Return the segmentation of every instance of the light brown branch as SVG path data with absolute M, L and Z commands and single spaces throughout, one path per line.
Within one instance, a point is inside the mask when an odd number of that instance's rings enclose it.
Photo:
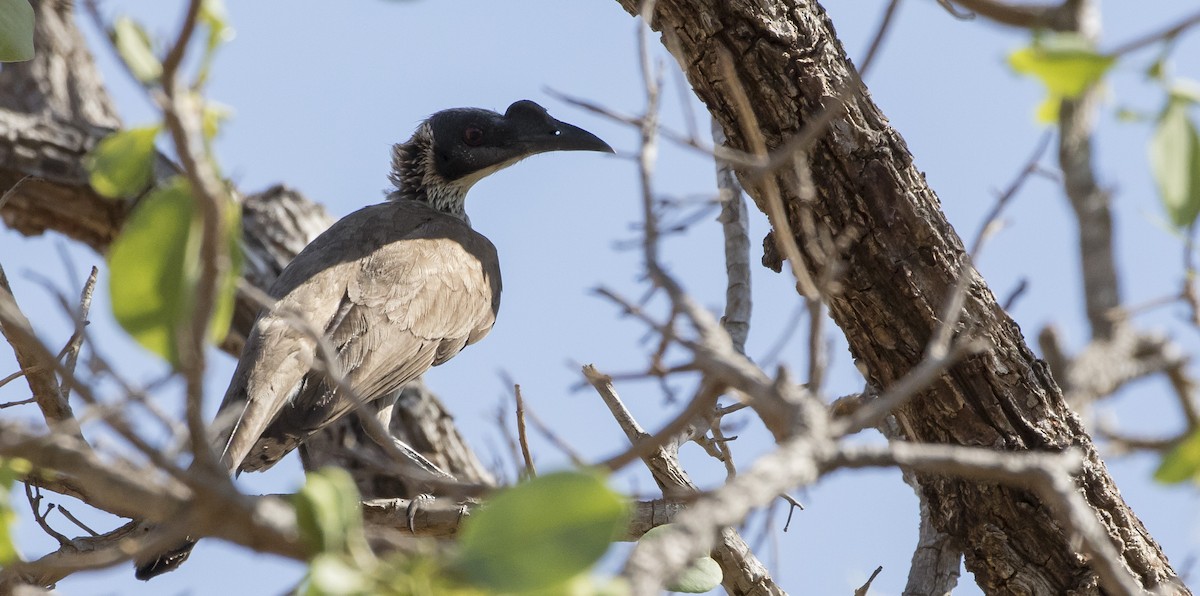
M 18 364 L 25 373 L 25 377 L 32 393 L 48 424 L 55 428 L 74 421 L 74 414 L 60 387 L 54 373 L 55 363 L 46 361 L 39 352 L 40 343 L 37 339 L 28 320 L 18 306 L 2 266 L 0 266 L 0 332 L 12 347 Z M 73 432 L 82 438 L 76 425 Z

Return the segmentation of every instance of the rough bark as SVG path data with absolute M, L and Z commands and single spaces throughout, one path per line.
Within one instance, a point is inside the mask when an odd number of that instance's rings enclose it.
M 857 238 L 844 253 L 840 290 L 827 297 L 830 311 L 872 384 L 885 389 L 920 362 L 966 254 L 902 139 L 862 87 L 823 9 L 815 3 L 796 0 L 659 0 L 651 26 L 660 31 L 699 96 L 726 131 L 731 147 L 748 150 L 750 129 L 760 130 L 770 148 L 783 146 L 851 86 L 846 105 L 807 153 L 817 198 L 810 206 L 817 222 L 835 238 Z M 991 447 L 1002 450 L 1060 450 L 1074 445 L 1085 452 L 1088 460 L 1077 484 L 1110 535 L 1133 576 L 1147 589 L 1168 585 L 1185 593 L 1161 550 L 1123 500 L 1077 416 L 1067 406 L 1047 367 L 1032 354 L 1020 331 L 973 268 L 967 268 L 973 279 L 958 332 L 985 338 L 993 348 L 956 366 L 897 413 L 908 440 Z M 1045 506 L 1028 491 L 954 478 L 925 476 L 920 479 L 936 527 L 963 546 L 968 567 L 985 592 L 1038 594 L 1097 593 L 1097 578 Z M 791 166 L 765 177 L 739 171 L 743 185 L 764 212 L 766 184 L 778 184 L 783 193 L 792 230 L 802 230 L 797 179 Z M 799 236 L 805 266 L 816 279 L 827 263 Z M 753 110 L 754 123 L 740 116 L 738 94 L 744 91 Z M 641 2 L 620 0 L 623 8 L 637 15 Z M 729 80 L 729 62 L 737 79 Z

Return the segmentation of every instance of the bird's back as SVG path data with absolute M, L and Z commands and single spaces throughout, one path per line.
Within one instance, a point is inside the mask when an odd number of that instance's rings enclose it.
M 501 288 L 499 265 L 493 244 L 462 220 L 415 201 L 398 200 L 367 207 L 345 217 L 307 246 L 281 275 L 270 291 L 278 302 L 273 310 L 263 312 L 254 326 L 222 406 L 222 415 L 236 420 L 224 456 L 231 469 L 256 470 L 268 468 L 306 438 L 353 409 L 355 396 L 366 403 L 393 393 L 432 366 L 442 363 L 487 334 L 495 320 Z M 336 354 L 338 366 L 354 395 L 338 390 L 323 367 L 315 335 L 320 334 Z

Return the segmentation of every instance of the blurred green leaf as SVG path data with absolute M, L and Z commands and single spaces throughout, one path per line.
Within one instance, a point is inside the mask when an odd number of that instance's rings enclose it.
M 195 273 L 198 268 L 198 250 L 199 222 L 195 212 L 194 200 L 187 182 L 176 177 L 166 185 L 153 191 L 139 203 L 126 222 L 120 234 L 111 246 L 108 257 L 110 270 L 110 295 L 115 318 L 128 333 L 145 348 L 161 356 L 176 367 L 179 363 L 177 331 L 190 312 Z
M 224 43 L 233 39 L 235 33 L 228 23 L 228 12 L 222 0 L 202 0 L 198 19 L 208 28 L 207 48 L 211 50 Z
M 1128 107 L 1121 107 L 1116 110 L 1114 116 L 1118 121 L 1126 123 L 1137 123 L 1151 120 L 1154 116 Z
M 1148 79 L 1159 81 L 1165 80 L 1167 71 L 1167 63 L 1165 57 L 1159 56 L 1146 70 L 1146 75 Z
M 1039 123 L 1048 125 L 1057 123 L 1059 116 L 1062 99 L 1058 96 L 1048 95 L 1038 106 L 1035 111 L 1035 120 Z
M 723 578 L 723 572 L 715 560 L 708 556 L 704 556 L 696 559 L 677 577 L 665 587 L 668 591 L 687 593 L 704 593 L 715 589 L 721 582 Z M 652 541 L 670 531 L 670 524 L 655 527 L 646 532 L 639 541 Z
M 1031 46 L 1014 51 L 1009 57 L 1009 64 L 1016 72 L 1036 77 L 1044 84 L 1052 95 L 1067 99 L 1075 98 L 1102 77 L 1116 61 L 1115 57 L 1097 53 L 1087 40 L 1076 34 L 1059 33 L 1040 37 Z
M 209 331 L 209 341 L 218 344 L 225 339 L 231 326 L 236 304 L 236 290 L 244 260 L 241 244 L 242 227 L 241 207 L 235 203 L 227 206 L 224 212 L 226 217 L 224 231 L 227 242 L 223 255 L 227 260 L 227 265 L 217 285 L 215 301 Z
M 211 141 L 220 132 L 220 125 L 230 118 L 232 114 L 232 109 L 228 106 L 207 100 L 203 101 L 202 116 L 202 131 L 205 139 Z
M 131 197 L 144 190 L 150 185 L 156 152 L 154 143 L 161 126 L 154 125 L 115 132 L 102 139 L 85 158 L 84 164 L 90 175 L 90 184 L 99 194 L 111 198 L 122 198 Z
M 152 50 L 152 41 L 150 37 L 140 24 L 128 17 L 119 17 L 114 24 L 112 33 L 114 44 L 119 54 L 135 78 L 146 85 L 155 82 L 162 76 L 162 64 Z
M 179 329 L 192 315 L 199 272 L 201 225 L 189 184 L 183 178 L 175 178 L 145 197 L 131 214 L 109 251 L 110 293 L 115 318 L 129 334 L 144 347 L 161 356 L 174 366 L 179 366 Z M 226 232 L 229 241 L 221 258 L 226 258 L 229 264 L 222 279 L 217 280 L 217 294 L 210 326 L 210 341 L 218 341 L 227 331 L 232 317 L 236 283 L 242 259 L 239 244 L 239 215 L 235 205 L 227 208 Z
M 16 515 L 12 507 L 11 498 L 11 492 L 14 484 L 17 480 L 30 472 L 31 468 L 28 461 L 17 458 L 0 458 L 0 569 L 20 559 L 14 542 L 12 528 L 16 520 Z
M 627 511 L 624 499 L 608 488 L 600 475 L 586 472 L 562 472 L 542 476 L 502 492 L 488 501 L 482 509 L 465 520 L 460 539 L 461 552 L 453 567 L 472 584 L 495 591 L 529 591 L 559 584 L 588 569 L 604 554 L 613 538 L 627 523 Z
M 723 573 L 719 565 L 713 558 L 706 556 L 694 561 L 673 581 L 666 586 L 667 590 L 676 592 L 689 593 L 705 593 L 713 590 L 720 585 L 723 578 Z
M 1196 431 L 1173 449 L 1164 458 L 1154 475 L 1155 480 L 1164 483 L 1177 483 L 1189 480 L 1200 480 L 1200 431 Z
M 28 0 L 0 0 L 0 62 L 16 62 L 29 60 L 34 57 L 34 37 L 35 17 L 33 9 Z
M 319 553 L 362 555 L 366 544 L 359 493 L 353 479 L 346 470 L 330 467 L 306 474 L 305 486 L 293 497 L 302 536 Z
M 1183 101 L 1190 104 L 1196 104 L 1200 103 L 1200 81 L 1184 78 L 1177 78 L 1172 81 L 1169 89 L 1170 95 L 1173 99 Z
M 1160 197 L 1172 222 L 1180 229 L 1192 225 L 1200 211 L 1200 135 L 1188 112 L 1191 102 L 1172 96 L 1158 121 L 1149 146 L 1149 158 Z
M 1032 45 L 1012 52 L 1008 58 L 1009 65 L 1017 73 L 1032 76 L 1041 81 L 1047 90 L 1047 97 L 1037 110 L 1038 122 L 1049 123 L 1057 119 L 1057 105 L 1061 100 L 1076 98 L 1103 77 L 1116 61 L 1116 57 L 1099 54 L 1086 39 L 1074 33 L 1056 33 L 1038 36 Z M 1049 107 L 1051 103 L 1055 104 L 1053 108 Z
M 310 565 L 309 574 L 306 589 L 302 592 L 308 596 L 370 596 L 377 593 L 370 577 L 340 554 L 323 553 L 314 557 Z
M 235 35 L 233 28 L 229 26 L 228 13 L 222 0 L 204 0 L 201 5 L 199 19 L 207 30 L 205 50 L 202 56 L 194 87 L 198 89 L 203 87 L 207 82 L 211 72 L 212 63 L 217 49 L 225 43 L 233 39 Z

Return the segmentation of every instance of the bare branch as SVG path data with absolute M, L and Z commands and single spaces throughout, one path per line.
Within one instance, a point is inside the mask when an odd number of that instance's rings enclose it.
M 854 591 L 854 596 L 866 596 L 869 590 L 871 585 L 878 575 L 882 572 L 883 568 L 882 566 L 878 566 L 871 574 L 865 583 Z
M 964 8 L 997 24 L 1029 29 L 1039 29 L 1043 28 L 1062 29 L 1062 9 L 1059 5 L 1051 4 L 1024 4 L 1012 3 L 1000 0 L 938 0 L 941 4 L 949 9 L 948 5 L 952 2 Z
M 40 343 L 37 339 L 28 320 L 17 305 L 2 266 L 0 266 L 0 331 L 12 347 L 18 363 L 23 370 L 31 391 L 48 423 L 52 426 L 74 421 L 74 415 L 60 388 L 54 373 L 54 363 L 45 361 L 39 351 Z M 73 432 L 81 438 L 77 425 Z
M 63 349 L 65 360 L 63 367 L 67 376 L 74 376 L 78 356 L 83 344 L 92 298 L 98 275 L 98 269 L 93 266 L 81 292 L 78 312 L 74 313 L 75 325 L 75 330 L 67 344 Z M 69 402 L 70 387 L 64 384 L 61 388 L 63 402 Z
M 528 477 L 536 477 L 537 473 L 529 447 L 527 433 L 526 433 L 524 401 L 519 384 L 514 384 L 514 392 L 516 407 L 515 414 L 518 433 L 518 439 L 525 468 L 525 472 Z
M 1163 29 L 1143 36 L 1125 43 L 1110 51 L 1108 55 L 1117 56 L 1133 52 L 1155 43 L 1172 40 L 1188 29 L 1200 23 L 1200 11 L 1183 18 L 1174 24 Z
M 744 197 L 731 165 L 727 162 L 716 160 L 717 182 L 721 199 L 721 211 L 717 221 L 721 223 L 724 238 L 725 260 L 727 279 L 725 313 L 721 320 L 722 325 L 730 335 L 735 348 L 741 353 L 745 353 L 745 343 L 748 336 L 752 306 L 749 256 L 748 215 Z M 711 124 L 714 146 L 722 146 L 725 142 L 724 132 L 714 119 Z
M 154 95 L 163 114 L 164 125 L 171 139 L 196 202 L 201 221 L 200 262 L 195 291 L 195 300 L 190 320 L 179 327 L 182 332 L 179 348 L 180 369 L 186 381 L 186 417 L 194 460 L 193 465 L 215 477 L 222 475 L 224 471 L 208 440 L 207 426 L 202 413 L 206 345 L 220 277 L 231 266 L 230 255 L 224 253 L 229 244 L 226 237 L 226 211 L 235 204 L 227 189 L 218 177 L 202 140 L 199 99 L 179 81 L 178 71 L 196 26 L 202 0 L 190 0 L 180 31 L 163 61 L 161 94 Z
M 592 365 L 583 366 L 583 373 L 596 390 L 634 446 L 646 445 L 640 456 L 668 500 L 687 498 L 695 494 L 697 489 L 678 460 L 676 442 L 650 447 L 651 439 L 624 405 L 608 377 L 599 373 Z M 711 548 L 713 557 L 723 569 L 724 583 L 731 593 L 783 594 L 782 590 L 778 587 L 738 533 L 729 527 L 721 531 L 721 537 Z

